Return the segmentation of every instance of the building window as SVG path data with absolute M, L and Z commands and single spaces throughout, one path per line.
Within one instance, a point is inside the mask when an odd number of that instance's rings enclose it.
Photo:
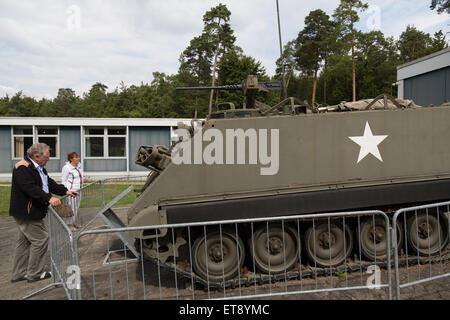
M 89 127 L 85 129 L 85 143 L 86 149 L 85 151 L 86 157 L 95 158 L 119 158 L 126 157 L 126 127 L 103 128 L 93 127 Z
M 23 126 L 19 127 L 13 127 L 13 140 L 14 158 L 22 158 L 26 155 L 26 150 L 32 145 L 34 140 L 33 137 L 33 127 L 31 126 Z
M 59 158 L 59 129 L 56 127 L 41 127 L 33 128 L 33 126 L 13 126 L 13 151 L 14 159 L 18 159 L 23 158 L 26 154 L 27 149 L 32 145 L 37 142 L 41 142 L 47 144 L 50 148 L 50 158 Z
M 58 128 L 54 127 L 38 127 L 37 130 L 37 140 L 38 142 L 47 144 L 50 148 L 50 158 L 58 158 L 59 156 L 59 138 L 58 136 L 59 132 Z

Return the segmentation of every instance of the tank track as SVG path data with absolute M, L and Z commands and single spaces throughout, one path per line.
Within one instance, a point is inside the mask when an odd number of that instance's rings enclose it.
M 347 262 L 336 267 L 326 268 L 302 265 L 300 270 L 298 264 L 292 269 L 283 273 L 273 274 L 266 274 L 249 271 L 244 268 L 240 270 L 240 276 L 226 281 L 208 281 L 200 277 L 193 272 L 190 265 L 187 261 L 179 261 L 176 265 L 172 262 L 168 261 L 163 263 L 156 258 L 150 257 L 144 253 L 144 259 L 169 272 L 175 272 L 179 276 L 189 280 L 192 284 L 196 284 L 202 286 L 206 290 L 214 289 L 218 290 L 231 289 L 242 287 L 249 287 L 255 285 L 261 285 L 271 283 L 284 282 L 306 278 L 326 277 L 333 276 L 338 277 L 337 273 L 344 273 L 363 272 L 370 266 L 375 264 L 381 268 L 387 269 L 387 260 L 373 261 L 361 261 L 355 256 L 353 260 L 347 259 Z M 409 257 L 407 260 L 403 253 L 399 258 L 399 267 L 421 265 L 429 264 L 430 262 L 434 264 L 439 263 L 440 256 L 426 257 Z M 447 249 L 445 254 L 441 255 L 442 261 L 450 261 L 450 251 Z M 392 256 L 391 263 L 391 267 L 394 268 L 394 260 Z

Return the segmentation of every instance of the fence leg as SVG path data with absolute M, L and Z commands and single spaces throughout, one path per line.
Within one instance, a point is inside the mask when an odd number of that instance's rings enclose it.
M 57 287 L 62 286 L 62 283 L 60 282 L 54 282 L 56 283 L 52 283 L 44 287 L 39 290 L 32 293 L 23 297 L 22 300 L 25 300 L 30 298 L 43 292 L 48 290 L 53 287 Z
M 102 206 L 103 208 L 105 205 L 105 193 L 104 182 L 102 181 L 100 181 L 101 194 Z
M 398 249 L 397 234 L 397 221 L 398 215 L 396 214 L 393 219 L 392 240 L 392 246 L 394 249 L 394 258 L 395 278 L 395 282 L 396 300 L 401 300 L 400 295 L 400 289 L 399 268 L 398 253 L 399 247 Z
M 81 272 L 78 256 L 78 241 L 79 237 L 80 236 L 76 235 L 72 243 L 72 257 L 74 265 L 78 267 L 78 271 Z M 76 280 L 79 281 L 79 282 L 74 290 L 73 300 L 82 300 L 81 289 L 81 274 L 79 274 L 79 278 Z
M 393 247 L 395 251 L 396 244 L 395 246 L 394 243 L 395 235 L 392 228 L 389 223 L 389 225 L 387 235 L 387 250 L 388 248 L 387 255 L 387 263 L 388 283 L 388 299 L 392 301 L 392 271 L 391 264 L 392 266 L 391 259 L 391 248 Z

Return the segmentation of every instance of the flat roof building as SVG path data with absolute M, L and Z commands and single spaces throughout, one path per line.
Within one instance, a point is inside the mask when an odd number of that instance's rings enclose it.
M 0 121 L 0 181 L 10 181 L 14 164 L 24 156 L 28 147 L 37 142 L 43 142 L 51 146 L 51 157 L 46 166 L 47 170 L 53 178 L 59 179 L 61 175 L 61 170 L 67 160 L 67 153 L 74 151 L 80 154 L 82 168 L 86 177 L 96 179 L 129 175 L 145 175 L 149 170 L 134 164 L 134 157 L 140 146 L 147 145 L 159 145 L 170 146 L 178 121 L 190 125 L 191 119 L 128 118 L 60 118 L 18 117 L 2 117 Z
M 436 105 L 440 105 L 450 100 L 450 47 L 435 53 L 410 62 L 397 67 L 398 98 L 403 99 L 411 99 L 417 104 L 423 106 L 427 106 L 431 104 Z

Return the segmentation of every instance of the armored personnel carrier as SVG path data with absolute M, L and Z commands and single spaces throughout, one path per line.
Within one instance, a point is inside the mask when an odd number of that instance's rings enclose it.
M 294 98 L 288 98 L 274 106 L 268 106 L 256 100 L 258 94 L 282 89 L 278 82 L 259 83 L 256 77 L 250 75 L 243 84 L 215 88 L 231 90 L 242 90 L 247 99 L 242 108 L 238 109 L 232 104 L 222 104 L 204 120 L 192 122 L 190 126 L 179 123 L 178 139 L 170 148 L 159 146 L 142 146 L 137 153 L 135 162 L 151 170 L 138 198 L 128 212 L 128 226 L 142 226 L 254 218 L 263 218 L 314 213 L 376 209 L 391 213 L 402 207 L 450 199 L 450 106 L 422 107 L 384 95 L 372 100 L 341 104 L 331 107 L 311 106 Z M 233 278 L 236 274 L 236 266 L 245 262 L 240 257 L 251 255 L 260 273 L 276 273 L 291 268 L 298 259 L 298 243 L 304 243 L 301 248 L 315 265 L 326 268 L 340 265 L 351 254 L 353 242 L 357 240 L 365 257 L 368 261 L 386 258 L 384 221 L 370 218 L 361 220 L 360 232 L 355 236 L 351 221 L 343 228 L 338 221 L 331 220 L 331 227 L 321 223 L 303 225 L 301 235 L 292 227 L 283 228 L 275 224 L 267 230 L 265 224 L 239 233 L 248 237 L 236 239 L 235 231 L 210 232 L 206 241 L 202 230 L 190 234 L 192 241 L 193 269 L 199 277 L 205 279 Z M 419 231 L 420 237 L 408 237 L 408 245 L 420 255 L 436 254 L 448 244 L 448 225 L 442 213 L 426 216 L 420 213 L 407 220 L 407 232 Z M 160 248 L 173 240 L 162 228 L 158 233 L 145 231 L 132 233 L 133 238 L 142 239 L 148 256 L 155 259 Z M 222 256 L 222 250 L 215 250 L 217 243 L 226 243 L 230 253 Z M 286 259 L 279 259 L 281 238 L 285 244 Z M 187 234 L 181 233 L 178 243 L 177 248 L 187 240 Z M 249 250 L 249 238 L 254 240 L 255 250 Z M 158 255 L 163 263 L 167 258 L 161 251 Z

